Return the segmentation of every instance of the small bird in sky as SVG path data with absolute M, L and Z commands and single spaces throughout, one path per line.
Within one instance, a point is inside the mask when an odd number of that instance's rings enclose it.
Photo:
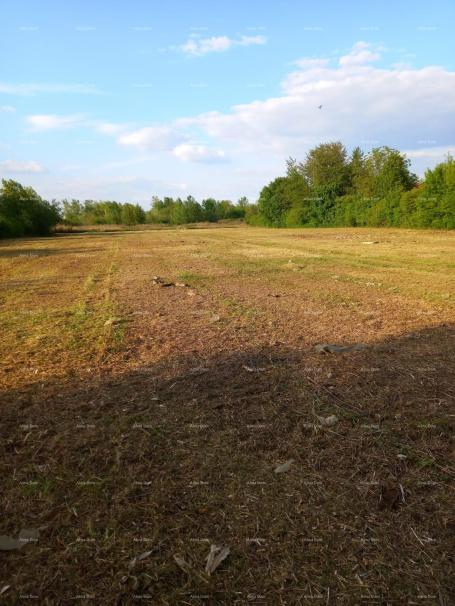
M 322 109 L 322 104 L 318 106 L 318 109 Z

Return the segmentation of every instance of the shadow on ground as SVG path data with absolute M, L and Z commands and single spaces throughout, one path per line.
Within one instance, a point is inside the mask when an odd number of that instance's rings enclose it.
M 43 604 L 66 604 L 77 598 L 83 603 L 112 604 L 301 604 L 452 604 L 453 534 L 455 527 L 450 495 L 454 475 L 453 422 L 455 327 L 441 325 L 358 351 L 341 354 L 318 354 L 311 350 L 290 350 L 281 346 L 230 352 L 206 358 L 178 358 L 127 373 L 67 378 L 67 382 L 38 383 L 3 393 L 1 462 L 4 484 L 2 533 L 16 536 L 21 528 L 43 527 L 39 541 L 1 555 L 1 580 L 10 587 L 2 597 L 13 603 L 32 594 Z M 203 570 L 211 544 L 230 546 L 230 554 L 210 577 Z M 288 471 L 274 473 L 277 466 L 288 462 Z M 335 416 L 329 425 L 323 419 Z
M 48 256 L 58 256 L 71 254 L 74 255 L 82 254 L 86 256 L 87 254 L 91 255 L 104 249 L 98 248 L 42 248 L 25 248 L 21 247 L 19 248 L 0 248 L 0 258 L 8 258 L 19 257 L 30 258 Z

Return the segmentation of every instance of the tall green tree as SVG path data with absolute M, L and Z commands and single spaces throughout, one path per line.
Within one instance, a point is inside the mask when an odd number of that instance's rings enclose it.
M 419 213 L 421 221 L 433 227 L 440 228 L 448 228 L 453 229 L 455 226 L 455 162 L 452 156 L 448 155 L 447 160 L 439 164 L 435 167 L 426 171 L 424 187 L 419 198 Z
M 285 177 L 278 177 L 261 190 L 258 202 L 258 209 L 264 220 L 267 225 L 279 227 L 285 225 L 285 216 L 287 212 L 292 207 L 292 202 L 286 194 L 286 185 L 287 181 Z
M 202 208 L 205 221 L 214 222 L 218 221 L 217 208 L 217 201 L 213 198 L 207 198 L 202 201 Z
M 16 181 L 2 179 L 2 186 L 0 189 L 0 237 L 9 237 L 29 235 L 48 235 L 59 219 L 59 210 L 56 203 L 50 203 L 44 200 L 30 187 L 25 187 Z
M 84 206 L 79 200 L 73 199 L 69 201 L 65 198 L 62 202 L 62 221 L 67 225 L 82 225 L 84 221 Z
M 417 176 L 410 171 L 410 160 L 397 150 L 385 146 L 373 149 L 366 157 L 364 162 L 365 170 L 359 183 L 359 190 L 366 195 L 383 197 L 392 191 L 408 191 L 417 185 L 418 181 Z
M 134 205 L 130 203 L 124 203 L 121 208 L 121 222 L 125 225 L 135 225 L 144 221 L 145 219 L 145 214 L 142 208 L 138 205 Z
M 311 189 L 329 192 L 331 192 L 335 195 L 343 195 L 346 191 L 349 184 L 349 172 L 348 155 L 346 149 L 340 141 L 321 144 L 310 150 L 307 155 L 305 162 L 299 166 L 303 175 L 306 179 Z

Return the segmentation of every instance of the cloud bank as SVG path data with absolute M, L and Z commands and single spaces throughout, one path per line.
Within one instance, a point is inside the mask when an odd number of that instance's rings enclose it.
M 310 147 L 324 141 L 340 139 L 349 146 L 359 145 L 366 149 L 380 145 L 388 145 L 415 150 L 422 141 L 433 141 L 436 148 L 455 143 L 455 73 L 438 66 L 430 66 L 418 69 L 396 66 L 387 68 L 374 65 L 381 59 L 380 49 L 364 42 L 358 42 L 333 65 L 325 58 L 304 58 L 295 62 L 296 68 L 285 77 L 281 85 L 282 95 L 235 106 L 227 112 L 211 112 L 193 117 L 183 117 L 167 125 L 145 127 L 122 136 L 118 142 L 132 146 L 156 148 L 155 141 L 164 139 L 158 134 L 173 132 L 175 138 L 189 136 L 189 132 L 211 140 L 214 144 L 235 154 L 268 150 L 285 158 L 291 154 L 303 155 Z
M 189 191 L 206 196 L 220 190 L 222 196 L 234 197 L 246 193 L 254 198 L 261 187 L 274 177 L 284 172 L 286 158 L 290 156 L 302 159 L 310 148 L 322 142 L 342 140 L 349 149 L 359 144 L 366 151 L 381 144 L 408 151 L 415 171 L 422 175 L 424 168 L 443 160 L 448 151 L 455 149 L 455 72 L 436 65 L 414 68 L 401 64 L 386 65 L 387 51 L 379 46 L 360 41 L 338 57 L 303 57 L 294 62 L 281 83 L 280 95 L 233 106 L 226 112 L 214 111 L 192 116 L 181 116 L 169 122 L 132 125 L 92 120 L 80 115 L 58 116 L 49 113 L 29 116 L 28 123 L 35 131 L 83 127 L 113 138 L 118 143 L 118 149 L 132 155 L 146 152 L 151 159 L 150 170 L 159 170 L 162 179 L 184 181 Z M 194 38 L 194 54 L 232 49 L 232 39 Z

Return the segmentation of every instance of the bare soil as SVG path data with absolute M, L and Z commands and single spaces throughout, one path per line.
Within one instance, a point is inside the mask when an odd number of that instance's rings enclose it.
M 0 598 L 8 605 L 32 599 L 41 604 L 126 604 L 187 605 L 200 604 L 455 605 L 454 562 L 454 509 L 455 445 L 453 439 L 455 380 L 455 233 L 360 229 L 272 230 L 232 227 L 59 235 L 48 239 L 3 241 L 0 246 L 2 340 L 0 476 L 2 480 L 0 534 L 17 537 L 22 528 L 40 528 L 39 539 L 0 556 Z M 210 576 L 204 570 L 211 545 L 229 546 L 230 553 Z M 318 353 L 315 344 L 366 345 L 342 353 Z M 275 469 L 288 461 L 287 470 L 276 474 Z

